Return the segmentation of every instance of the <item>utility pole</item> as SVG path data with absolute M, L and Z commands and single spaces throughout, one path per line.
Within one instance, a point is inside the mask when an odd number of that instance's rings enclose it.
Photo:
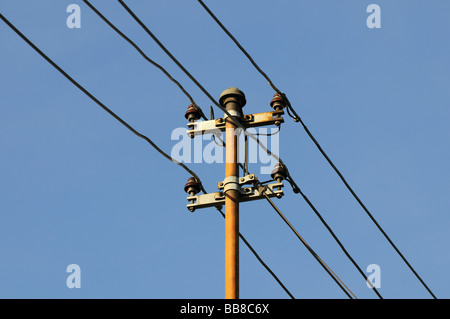
M 226 127 L 225 132 L 226 136 L 225 143 L 225 177 L 224 184 L 225 204 L 225 299 L 239 299 L 239 202 L 240 198 L 239 183 L 239 168 L 238 163 L 239 135 L 237 131 L 237 125 L 230 119 L 226 117 Z M 242 108 L 246 102 L 244 93 L 235 88 L 230 88 L 222 92 L 219 102 L 229 113 L 237 119 L 242 119 Z
M 284 113 L 285 102 L 281 96 L 275 95 L 270 104 L 274 111 L 262 113 L 243 115 L 242 108 L 246 103 L 245 93 L 233 87 L 222 92 L 219 101 L 220 105 L 226 109 L 233 119 L 227 117 L 205 121 L 200 121 L 200 112 L 195 106 L 190 105 L 185 115 L 188 122 L 188 135 L 192 138 L 196 135 L 201 135 L 219 130 L 225 133 L 225 179 L 217 184 L 220 192 L 196 195 L 200 190 L 200 182 L 191 176 L 184 188 L 189 195 L 187 208 L 193 213 L 197 208 L 216 207 L 225 206 L 225 299 L 239 299 L 239 203 L 266 198 L 264 196 L 281 198 L 283 195 L 282 184 L 284 168 L 278 165 L 272 173 L 274 183 L 262 186 L 258 182 L 257 178 L 253 173 L 239 178 L 239 161 L 238 156 L 240 128 L 236 123 L 237 120 L 246 128 L 273 124 L 278 126 L 285 120 L 281 117 Z

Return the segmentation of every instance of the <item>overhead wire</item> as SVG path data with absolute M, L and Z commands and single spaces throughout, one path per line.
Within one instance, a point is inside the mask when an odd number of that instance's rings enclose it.
M 295 122 L 299 122 L 309 137 L 313 142 L 323 156 L 339 177 L 349 191 L 358 203 L 376 226 L 393 248 L 420 282 L 434 299 L 437 299 L 435 295 L 423 280 L 401 252 L 374 217 L 359 197 L 333 162 L 325 152 L 319 143 L 310 131 L 302 119 L 293 108 L 285 93 L 284 93 L 278 89 L 267 75 L 258 65 L 251 56 L 213 13 L 202 0 L 197 0 L 201 5 L 220 27 L 230 38 L 248 59 L 255 68 L 267 81 L 274 91 L 281 95 L 286 102 L 288 115 L 293 118 Z
M 146 54 L 143 51 L 140 47 L 120 30 L 95 7 L 87 0 L 82 1 L 96 14 L 111 28 L 119 35 L 131 45 L 142 57 L 157 68 L 167 76 L 171 81 L 177 85 L 180 90 L 184 93 L 189 100 L 191 104 L 195 106 L 200 113 L 201 117 L 205 120 L 207 119 L 203 111 L 194 100 L 187 90 L 163 67 L 152 59 Z
M 163 156 L 167 159 L 180 166 L 196 179 L 203 193 L 208 194 L 201 182 L 200 178 L 191 170 L 187 166 L 171 157 L 163 151 L 149 138 L 139 132 L 130 125 L 101 102 L 53 61 L 19 30 L 5 17 L 0 12 L 0 19 L 4 21 L 6 25 L 10 28 L 52 66 L 93 101 L 133 133 L 146 141 Z M 251 245 L 240 232 L 239 235 L 241 239 L 261 264 L 272 276 L 287 294 L 293 299 L 295 298 L 271 269 L 262 259 Z M 224 213 L 218 208 L 216 209 L 225 217 Z
M 273 89 L 279 93 L 282 93 L 275 86 L 271 80 L 256 63 L 250 55 L 227 29 L 221 22 L 206 5 L 203 1 L 199 0 L 198 0 L 201 5 L 215 21 L 222 29 L 232 40 L 244 54 L 249 60 L 252 64 L 259 72 L 264 77 L 265 77 L 269 84 Z
M 204 120 L 208 120 L 203 111 L 201 107 L 195 102 L 193 98 L 185 88 L 164 68 L 145 54 L 142 49 L 119 29 L 107 18 L 94 6 L 87 0 L 82 1 L 96 14 L 111 28 L 119 35 L 131 45 L 144 59 L 159 69 L 173 82 L 177 85 L 182 92 L 187 96 L 193 106 L 199 111 L 200 115 Z M 215 143 L 219 146 L 225 146 L 225 142 L 223 140 L 221 136 L 217 136 L 213 135 L 213 139 Z M 222 143 L 220 144 L 216 141 L 216 137 Z
M 301 189 L 292 181 L 289 175 L 285 180 L 289 182 L 293 188 L 295 193 L 299 193 L 307 203 L 328 231 L 339 246 L 346 256 L 358 271 L 364 279 L 369 286 L 380 299 L 384 299 L 382 296 L 373 284 L 368 279 L 364 272 L 357 263 L 345 247 L 331 228 L 317 209 Z M 257 183 L 262 186 L 270 182 L 273 182 L 273 179 L 268 181 L 260 182 L 258 179 Z
M 382 296 L 373 284 L 368 279 L 364 272 L 356 262 L 336 235 L 332 229 L 325 220 L 320 213 L 301 189 L 297 185 L 298 192 L 303 198 L 314 212 L 321 222 L 325 227 L 347 257 L 358 271 L 370 287 L 379 298 L 382 299 L 384 298 Z
M 358 299 L 349 288 L 345 284 L 332 270 L 317 254 L 303 238 L 279 209 L 273 202 L 264 190 L 262 193 L 267 201 L 294 233 L 297 237 L 312 255 L 336 283 L 344 292 L 350 299 Z M 268 189 L 266 187 L 262 186 L 264 189 Z
M 176 160 L 166 153 L 153 142 L 150 138 L 143 134 L 139 132 L 95 97 L 87 90 L 60 67 L 42 51 L 22 33 L 8 20 L 0 13 L 0 18 L 18 35 L 30 46 L 42 57 L 68 80 L 104 110 L 108 113 L 115 119 L 137 136 L 143 139 L 147 142 L 164 157 L 183 168 L 199 182 L 202 191 L 205 192 L 203 186 L 199 177 L 191 170 L 184 164 Z

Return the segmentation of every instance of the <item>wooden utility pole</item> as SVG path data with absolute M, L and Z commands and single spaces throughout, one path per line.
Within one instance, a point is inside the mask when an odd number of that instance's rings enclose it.
M 239 141 L 238 126 L 230 119 L 226 117 L 225 134 L 225 178 L 224 183 L 225 205 L 225 299 L 239 299 L 239 294 L 239 204 L 240 200 L 238 155 Z M 222 92 L 219 100 L 222 106 L 233 116 L 237 119 L 242 119 L 242 108 L 245 104 L 245 94 L 236 88 L 230 88 Z

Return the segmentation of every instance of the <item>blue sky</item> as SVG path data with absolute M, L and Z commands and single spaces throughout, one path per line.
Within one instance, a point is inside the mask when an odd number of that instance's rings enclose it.
M 0 101 L 0 298 L 224 298 L 224 221 L 214 208 L 189 213 L 183 188 L 189 176 L 119 124 L 58 73 L 2 22 L 0 26 Z M 205 1 L 286 95 L 359 196 L 438 298 L 449 298 L 449 192 L 450 46 L 448 40 L 450 3 L 444 0 L 424 1 L 331 1 Z M 0 11 L 52 59 L 106 105 L 169 153 L 176 142 L 170 139 L 173 129 L 185 126 L 184 114 L 190 102 L 161 72 L 148 63 L 80 1 L 5 1 L 0 3 Z M 381 266 L 381 294 L 386 298 L 429 298 L 428 294 L 354 200 L 298 124 L 287 118 L 281 132 L 280 155 L 296 180 L 362 268 L 374 263 Z M 246 93 L 245 114 L 270 111 L 269 102 L 275 93 L 196 1 L 142 1 L 128 0 L 127 3 L 195 77 L 217 98 L 224 89 L 234 85 Z M 346 297 L 265 201 L 241 204 L 240 230 L 296 298 L 342 298 Z M 376 297 L 303 200 L 286 187 L 286 196 L 275 202 L 301 234 L 360 299 Z M 93 0 L 95 6 L 186 87 L 208 115 L 211 103 L 115 1 Z M 240 298 L 284 298 L 288 297 L 244 245 L 240 245 Z M 200 177 L 208 190 L 213 192 L 224 175 L 224 164 L 189 164 Z M 366 7 L 373 2 L 381 5 L 382 29 L 368 29 Z M 66 28 L 67 6 L 73 3 L 81 5 L 81 29 Z M 76 263 L 81 267 L 81 289 L 66 288 L 67 265 Z M 250 171 L 259 172 L 259 164 L 251 164 Z

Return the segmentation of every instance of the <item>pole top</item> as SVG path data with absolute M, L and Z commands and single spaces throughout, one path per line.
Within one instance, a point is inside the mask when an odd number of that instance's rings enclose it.
M 246 104 L 246 100 L 245 95 L 242 91 L 235 87 L 230 87 L 222 92 L 219 99 L 219 102 L 221 106 L 224 106 L 225 99 L 231 97 L 233 97 L 237 99 L 241 107 L 242 107 Z

